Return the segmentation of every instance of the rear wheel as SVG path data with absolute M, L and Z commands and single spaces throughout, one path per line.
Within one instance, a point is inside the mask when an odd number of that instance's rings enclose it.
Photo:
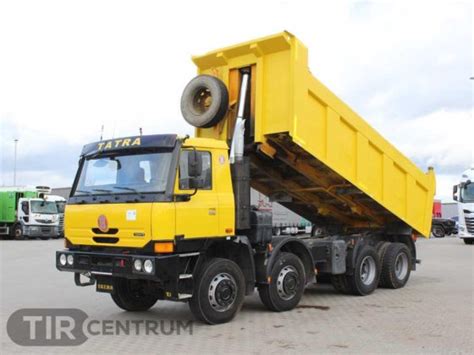
M 303 295 L 305 286 L 305 276 L 304 267 L 301 261 L 296 255 L 289 253 L 281 253 L 273 266 L 271 273 L 271 280 L 269 284 L 259 286 L 259 295 L 262 302 L 268 309 L 278 312 L 290 310 L 296 307 Z
M 113 282 L 114 292 L 110 295 L 117 306 L 127 311 L 145 311 L 154 306 L 158 299 L 158 296 L 152 293 L 147 281 L 121 278 L 115 278 Z
M 214 258 L 203 265 L 198 276 L 197 275 L 193 296 L 189 302 L 189 307 L 196 318 L 209 324 L 216 324 L 228 322 L 233 318 L 240 309 L 244 300 L 245 278 L 239 266 L 231 260 L 219 258 Z
M 376 289 L 379 282 L 381 266 L 380 265 L 380 260 L 377 251 L 372 247 L 367 245 L 367 246 L 362 247 L 358 254 L 354 270 L 352 275 L 347 275 L 347 282 L 351 293 L 355 295 L 359 295 L 363 296 L 371 293 Z
M 463 240 L 465 244 L 471 245 L 474 244 L 474 239 L 472 239 L 464 238 Z
M 410 251 L 406 245 L 402 243 L 390 243 L 385 251 L 382 263 L 382 270 L 380 280 L 380 286 L 395 289 L 404 287 L 409 278 L 412 267 L 412 260 Z
M 434 225 L 432 228 L 432 232 L 433 236 L 437 238 L 441 238 L 445 237 L 445 231 L 443 227 L 438 225 Z

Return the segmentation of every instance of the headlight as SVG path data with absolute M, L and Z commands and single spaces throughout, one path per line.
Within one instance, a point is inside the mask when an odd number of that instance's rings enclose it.
M 136 271 L 142 271 L 142 261 L 139 259 L 135 259 L 134 263 L 134 267 Z
M 74 261 L 73 254 L 72 256 L 71 254 L 67 256 L 67 261 L 68 265 L 72 266 Z
M 144 268 L 145 272 L 151 274 L 153 271 L 153 264 L 151 260 L 147 259 L 148 260 L 145 260 L 144 264 Z
M 39 232 L 40 230 L 40 228 L 36 226 L 31 226 L 33 227 L 30 227 L 31 232 Z
M 61 254 L 59 260 L 60 264 L 63 266 L 65 266 L 67 262 L 67 259 L 65 254 Z

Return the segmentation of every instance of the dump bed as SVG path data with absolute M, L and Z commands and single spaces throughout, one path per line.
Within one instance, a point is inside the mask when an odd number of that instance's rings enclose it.
M 240 68 L 249 68 L 251 72 L 250 98 L 246 111 L 246 150 L 251 160 L 251 184 L 253 188 L 271 197 L 316 224 L 341 225 L 350 228 L 384 228 L 393 225 L 406 225 L 425 236 L 429 236 L 431 225 L 431 215 L 435 186 L 434 172 L 430 169 L 424 173 L 311 74 L 307 64 L 307 49 L 298 39 L 289 33 L 286 32 L 221 49 L 193 58 L 200 74 L 208 74 L 219 77 L 229 89 L 230 109 L 225 119 L 215 127 L 197 129 L 196 136 L 230 141 L 234 125 L 241 72 Z

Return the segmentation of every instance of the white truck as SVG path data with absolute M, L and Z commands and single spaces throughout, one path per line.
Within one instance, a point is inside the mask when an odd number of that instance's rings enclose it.
M 33 187 L 25 186 L 15 186 L 13 187 L 0 187 L 0 236 L 7 237 L 12 237 L 18 240 L 29 238 L 39 238 L 43 239 L 56 238 L 60 236 L 59 225 L 59 215 L 56 202 L 46 200 L 45 196 L 52 190 L 48 187 L 42 186 Z
M 259 211 L 267 211 L 272 212 L 272 220 L 273 234 L 277 236 L 282 235 L 310 234 L 312 231 L 312 223 L 288 209 L 281 204 L 273 201 L 272 199 L 261 193 L 253 189 L 251 191 L 251 205 L 256 207 Z
M 57 208 L 59 219 L 58 225 L 59 229 L 59 235 L 60 237 L 64 237 L 64 216 L 65 206 L 67 201 L 64 197 L 57 195 L 45 195 L 44 198 L 47 201 L 51 201 L 55 203 Z
M 458 226 L 458 237 L 462 239 L 465 244 L 474 244 L 474 167 L 471 168 L 463 172 L 460 183 L 453 186 L 453 199 L 458 201 L 458 213 L 459 217 Z

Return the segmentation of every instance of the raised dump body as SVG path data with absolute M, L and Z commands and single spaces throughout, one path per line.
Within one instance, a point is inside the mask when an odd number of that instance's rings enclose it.
M 220 78 L 228 87 L 230 109 L 225 119 L 212 128 L 197 128 L 195 136 L 220 139 L 230 142 L 233 132 L 242 68 L 249 68 L 251 74 L 250 99 L 246 109 L 246 153 L 251 158 L 251 186 L 318 225 L 341 226 L 348 230 L 359 229 L 365 230 L 407 225 L 420 234 L 428 237 L 430 232 L 432 207 L 435 188 L 435 177 L 432 169 L 424 173 L 311 74 L 308 68 L 306 47 L 295 37 L 286 31 L 279 34 L 221 49 L 193 58 L 200 74 L 208 74 Z

